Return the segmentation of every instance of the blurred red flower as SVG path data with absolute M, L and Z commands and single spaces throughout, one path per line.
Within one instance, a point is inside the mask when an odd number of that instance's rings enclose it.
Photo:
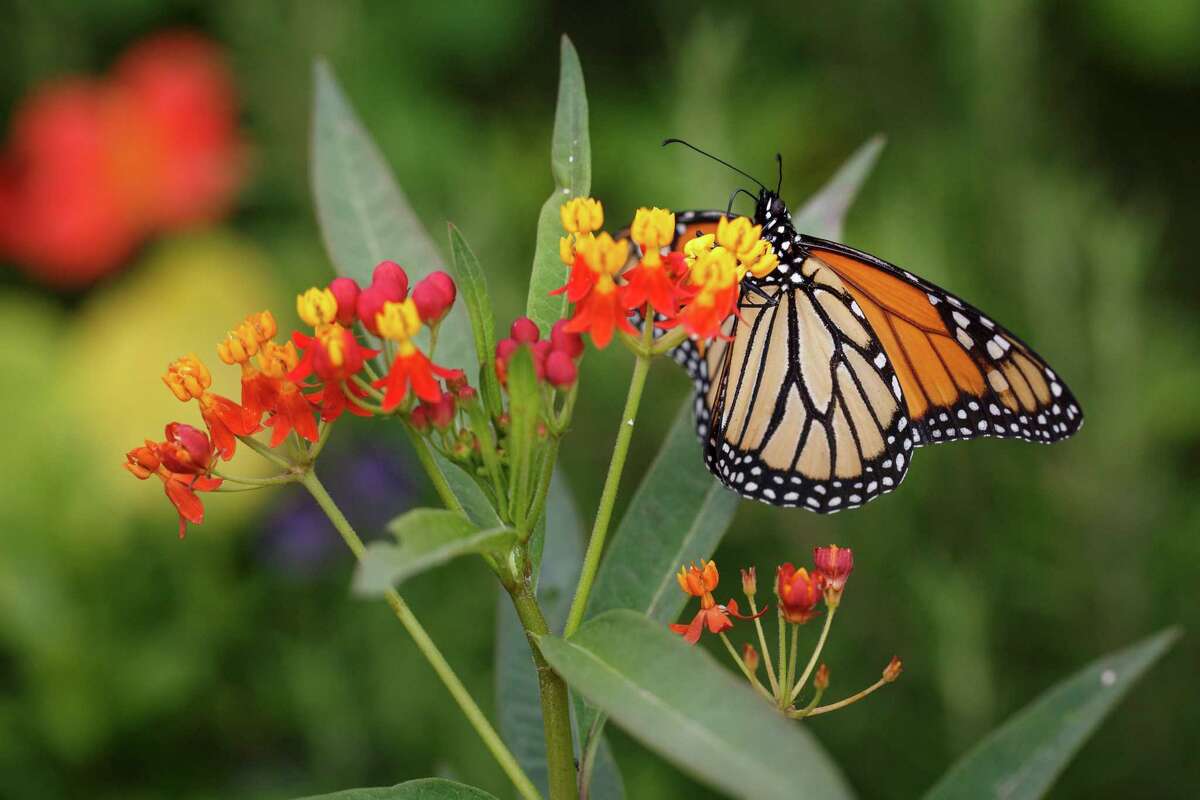
M 195 33 L 169 32 L 155 35 L 133 46 L 119 61 L 110 78 L 68 78 L 39 85 L 14 112 L 9 139 L 0 155 L 0 258 L 13 261 L 41 281 L 58 288 L 82 288 L 121 265 L 147 236 L 156 231 L 215 220 L 228 211 L 245 168 L 244 148 L 236 128 L 236 101 L 232 78 L 217 45 Z

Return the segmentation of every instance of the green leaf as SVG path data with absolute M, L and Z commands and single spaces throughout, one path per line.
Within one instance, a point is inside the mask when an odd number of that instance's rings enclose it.
M 577 53 L 567 37 L 563 35 L 561 43 L 560 73 L 557 104 L 551 150 L 551 169 L 555 184 L 554 191 L 543 206 L 539 216 L 535 251 L 527 304 L 527 316 L 535 322 L 543 333 L 548 332 L 553 323 L 564 315 L 566 308 L 566 295 L 550 296 L 550 292 L 565 282 L 566 274 L 559 256 L 558 242 L 563 233 L 559 209 L 566 200 L 589 194 L 591 178 L 591 158 L 588 125 L 588 107 L 582 71 Z
M 689 597 L 680 591 L 674 575 L 682 563 L 709 558 L 726 532 L 738 505 L 738 496 L 721 486 L 704 467 L 693 418 L 692 402 L 689 398 L 680 409 L 660 451 L 635 494 L 613 537 L 598 573 L 588 606 L 590 617 L 615 608 L 629 608 L 641 611 L 660 623 L 674 621 Z
M 573 687 L 635 737 L 682 769 L 715 787 L 740 797 L 791 800 L 801 794 L 807 798 L 848 798 L 851 792 L 834 764 L 802 725 L 788 720 L 701 648 L 689 646 L 662 624 L 628 609 L 606 612 L 584 624 L 569 640 L 546 635 L 538 639 L 542 652 L 557 672 Z
M 801 232 L 828 239 L 838 239 L 842 238 L 844 218 L 850 206 L 875 164 L 886 142 L 882 135 L 876 135 L 866 142 L 846 161 L 829 182 L 810 198 L 803 207 L 792 215 L 794 227 Z
M 464 469 L 444 456 L 436 450 L 431 448 L 432 457 L 451 490 L 463 506 L 469 519 L 482 529 L 499 527 L 503 524 L 490 501 L 478 484 Z
M 500 386 L 494 370 L 491 366 L 491 357 L 495 350 L 495 321 L 485 274 L 477 258 L 455 225 L 447 224 L 451 248 L 451 271 L 459 290 L 459 295 L 467 311 L 474 340 L 474 345 L 487 405 L 498 413 L 500 406 Z
M 496 800 L 494 795 L 476 788 L 452 781 L 438 778 L 426 778 L 406 782 L 392 787 L 368 788 L 353 789 L 303 798 L 300 800 Z
M 414 282 L 434 271 L 443 269 L 443 259 L 392 175 L 391 169 L 354 111 L 326 61 L 318 60 L 314 66 L 314 99 L 310 171 L 317 216 L 325 245 L 338 273 L 368 286 L 375 265 L 388 258 L 401 264 Z M 467 311 L 458 303 L 441 323 L 437 361 L 453 368 L 475 363 Z
M 502 527 L 479 530 L 473 522 L 457 512 L 440 509 L 415 509 L 395 518 L 387 528 L 401 542 L 397 545 L 380 542 L 371 543 L 355 578 L 355 591 L 365 595 L 379 594 L 411 577 L 462 555 L 481 553 L 502 553 L 516 543 L 516 532 L 510 528 Z
M 1132 686 L 1178 639 L 1180 631 L 1172 627 L 1134 645 L 1101 658 L 1047 691 L 989 735 L 950 769 L 926 796 L 927 800 L 968 797 L 1019 800 L 1043 797 L 1077 751 Z
M 496 691 L 499 729 L 502 737 L 533 782 L 544 794 L 548 793 L 544 736 L 538 685 L 528 642 L 505 591 L 499 591 L 497 612 Z M 565 621 L 581 566 L 585 531 L 582 519 L 561 473 L 556 471 L 552 478 L 544 523 L 539 529 L 549 532 L 540 561 L 534 563 L 534 580 L 540 605 L 551 629 L 560 632 Z M 605 740 L 601 739 L 592 781 L 591 799 L 596 800 L 620 800 L 624 795 L 621 777 Z

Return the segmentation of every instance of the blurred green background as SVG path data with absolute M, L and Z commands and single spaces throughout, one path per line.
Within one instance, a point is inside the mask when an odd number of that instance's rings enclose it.
M 307 192 L 310 61 L 326 54 L 434 235 L 453 219 L 486 264 L 502 320 L 522 305 L 537 212 L 549 189 L 548 150 L 561 31 L 574 37 L 589 85 L 595 190 L 616 225 L 641 204 L 720 208 L 739 179 L 713 163 L 657 147 L 664 135 L 687 137 L 758 175 L 774 175 L 773 154 L 783 152 L 785 198 L 797 204 L 867 137 L 882 131 L 890 143 L 849 218 L 845 240 L 927 276 L 981 306 L 1037 346 L 1074 388 L 1089 417 L 1081 436 L 1051 449 L 994 440 L 923 450 L 901 492 L 836 518 L 744 505 L 716 559 L 731 582 L 739 565 L 808 560 L 812 545 L 834 541 L 855 548 L 857 567 L 827 653 L 837 695 L 870 683 L 893 652 L 905 658 L 904 679 L 867 703 L 810 724 L 864 797 L 909 798 L 930 785 L 955 757 L 1044 688 L 1094 657 L 1175 622 L 1186 636 L 1084 750 L 1054 791 L 1058 797 L 1191 797 L 1200 783 L 1200 705 L 1194 700 L 1200 618 L 1200 359 L 1198 249 L 1200 106 L 1200 6 L 1190 0 L 795 3 L 744 10 L 692 2 L 582 10 L 538 3 L 389 3 L 5 0 L 0 35 L 0 114 L 6 125 L 18 100 L 40 81 L 69 72 L 101 73 L 138 36 L 184 25 L 222 42 L 234 68 L 254 168 L 233 216 L 220 226 L 152 241 L 118 274 L 83 292 L 56 294 L 7 269 L 0 280 L 0 418 L 6 421 L 0 483 L 0 796 L 20 798 L 282 797 L 444 773 L 507 795 L 503 778 L 386 608 L 347 596 L 350 560 L 302 497 L 285 491 L 208 499 L 209 521 L 180 542 L 158 487 L 133 481 L 119 466 L 124 452 L 182 410 L 158 380 L 173 355 L 207 349 L 241 315 L 272 303 L 288 325 L 293 293 L 329 274 Z M 459 562 L 414 581 L 406 594 L 486 708 L 491 708 L 492 579 L 478 564 Z M 369 531 L 427 494 L 405 451 L 377 425 L 342 425 L 324 469 L 352 518 Z M 564 465 L 585 514 L 596 502 L 631 359 L 615 347 L 589 360 Z M 688 387 L 670 364 L 656 366 L 627 475 L 626 499 Z M 710 795 L 620 733 L 612 734 L 630 798 Z

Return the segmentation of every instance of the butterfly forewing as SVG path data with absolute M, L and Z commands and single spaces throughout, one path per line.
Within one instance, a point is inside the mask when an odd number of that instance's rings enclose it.
M 864 312 L 881 344 L 894 362 L 921 445 L 986 436 L 1050 443 L 1071 436 L 1082 424 L 1082 412 L 1068 387 L 1040 356 L 1017 337 L 971 305 L 931 283 L 861 251 L 811 237 L 799 237 L 804 247 L 836 273 Z

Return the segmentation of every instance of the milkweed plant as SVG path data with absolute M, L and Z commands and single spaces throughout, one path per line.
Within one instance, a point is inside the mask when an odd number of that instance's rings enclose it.
M 204 496 L 298 483 L 310 492 L 359 562 L 355 590 L 385 600 L 522 798 L 623 797 L 621 777 L 603 736 L 609 718 L 680 768 L 733 796 L 791 798 L 799 784 L 813 797 L 849 797 L 850 785 L 810 734 L 809 719 L 848 707 L 901 676 L 901 660 L 884 660 L 876 683 L 835 696 L 831 672 L 821 659 L 855 564 L 850 548 L 817 546 L 808 565 L 779 565 L 764 588 L 753 565 L 741 570 L 739 601 L 718 602 L 721 576 L 710 556 L 730 523 L 737 500 L 704 472 L 685 409 L 614 532 L 613 511 L 650 364 L 688 338 L 702 348 L 735 310 L 742 277 L 767 275 L 778 262 L 761 229 L 744 218 L 723 219 L 716 230 L 673 252 L 676 216 L 661 207 L 638 208 L 623 233 L 605 232 L 605 208 L 591 196 L 587 104 L 578 57 L 565 38 L 551 160 L 556 187 L 541 212 L 527 309 L 497 342 L 485 270 L 456 228 L 449 227 L 450 261 L 444 265 L 326 66 L 317 65 L 312 168 L 318 215 L 338 277 L 297 293 L 296 310 L 304 329 L 284 334 L 271 310 L 252 309 L 206 357 L 186 353 L 168 366 L 162 380 L 179 401 L 199 408 L 199 424 L 170 421 L 161 440 L 149 439 L 127 454 L 125 466 L 138 480 L 159 481 L 179 516 L 179 538 L 205 520 Z M 1096 663 L 1046 695 L 976 748 L 930 792 L 933 797 L 985 796 L 1011 774 L 1028 797 L 1042 794 L 1093 725 L 1173 638 L 1169 632 Z M 321 454 L 339 419 L 348 414 L 403 428 L 443 507 L 411 510 L 389 524 L 394 541 L 365 544 L 319 479 Z M 410 576 L 459 556 L 480 557 L 511 601 L 498 629 L 499 731 L 475 700 L 397 588 Z M 588 350 L 616 343 L 633 355 L 632 377 L 586 548 L 577 547 L 578 514 L 555 476 L 559 447 L 569 437 Z M 808 225 L 834 228 L 880 148 L 871 142 L 802 211 Z M 492 797 L 479 789 L 440 779 L 422 779 L 352 797 Z M 276 471 L 270 478 L 231 474 L 225 465 L 239 448 L 251 449 Z M 209 364 L 241 371 L 240 399 L 214 394 Z M 695 644 L 703 637 L 718 638 L 734 667 L 728 670 Z M 699 608 L 676 621 L 692 598 Z M 529 731 L 527 720 L 541 718 L 541 731 Z

